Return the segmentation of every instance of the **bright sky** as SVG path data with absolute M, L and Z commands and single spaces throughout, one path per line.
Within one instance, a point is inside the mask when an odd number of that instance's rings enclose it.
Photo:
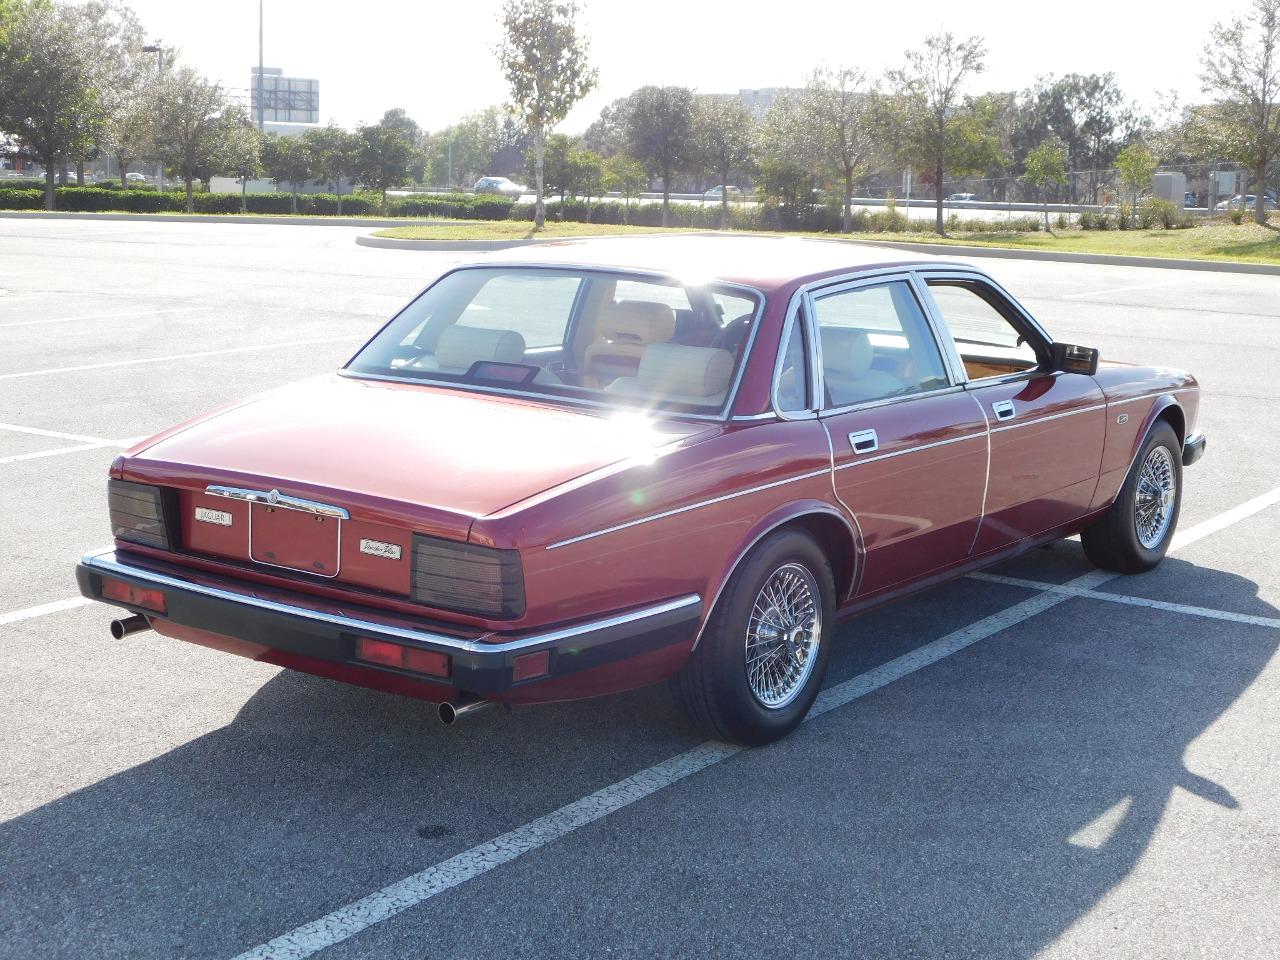
M 625 3 L 588 0 L 583 21 L 600 74 L 599 89 L 576 108 L 562 130 L 580 132 L 609 101 L 645 84 L 677 84 L 708 93 L 760 87 L 799 86 L 815 64 L 855 65 L 874 75 L 899 62 L 903 51 L 939 27 L 985 37 L 988 49 L 987 69 L 974 90 L 1024 89 L 1039 75 L 1115 71 L 1124 90 L 1146 107 L 1156 103 L 1155 91 L 1176 90 L 1184 103 L 1198 98 L 1198 57 L 1211 27 L 1200 14 L 1173 16 L 1139 0 L 1077 0 L 1069 5 L 919 0 L 906 4 L 852 0 L 793 0 L 768 8 L 747 2 L 652 0 Z M 454 3 L 365 0 L 356 4 L 308 0 L 265 0 L 265 64 L 289 75 L 319 78 L 322 122 L 333 120 L 345 126 L 377 119 L 387 107 L 402 106 L 427 130 L 440 129 L 463 115 L 504 100 L 505 92 L 492 50 L 499 37 L 499 0 Z M 182 58 L 230 88 L 248 88 L 250 67 L 257 64 L 257 0 L 226 0 L 213 4 L 152 0 L 129 0 L 152 38 L 181 49 Z M 1227 0 L 1220 10 L 1243 8 L 1245 0 Z

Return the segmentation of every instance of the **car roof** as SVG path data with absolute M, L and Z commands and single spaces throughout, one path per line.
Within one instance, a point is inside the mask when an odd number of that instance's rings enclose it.
M 840 274 L 919 265 L 937 266 L 941 261 L 928 258 L 896 259 L 887 256 L 883 246 L 834 240 L 701 234 L 673 235 L 668 234 L 553 240 L 496 254 L 477 265 L 561 265 L 659 273 L 690 283 L 721 281 L 744 284 L 767 292 L 792 284 Z

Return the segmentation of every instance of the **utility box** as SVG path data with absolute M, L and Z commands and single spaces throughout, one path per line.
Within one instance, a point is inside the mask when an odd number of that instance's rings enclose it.
M 1184 207 L 1186 188 L 1186 175 L 1180 172 L 1156 172 L 1153 177 L 1153 192 L 1156 197 L 1175 203 L 1180 209 Z

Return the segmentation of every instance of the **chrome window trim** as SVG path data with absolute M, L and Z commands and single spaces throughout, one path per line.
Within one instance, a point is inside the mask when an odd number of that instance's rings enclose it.
M 508 390 L 458 381 L 434 380 L 428 377 L 402 377 L 391 374 L 373 374 L 348 370 L 350 364 L 415 302 L 445 278 L 461 271 L 505 269 L 556 272 L 580 272 L 667 281 L 684 289 L 687 285 L 671 273 L 649 269 L 566 262 L 502 261 L 493 263 L 470 263 L 457 265 L 442 273 L 415 295 L 372 334 L 336 372 L 340 375 L 352 378 L 445 387 L 470 392 L 516 396 L 522 399 L 586 405 L 612 410 L 640 411 L 678 418 L 688 417 L 721 422 L 729 421 L 746 368 L 752 357 L 767 298 L 763 291 L 747 284 L 710 278 L 703 285 L 741 290 L 752 295 L 756 304 L 751 326 L 735 376 L 718 411 L 714 413 L 685 413 L 661 407 L 646 408 L 636 405 L 563 396 L 558 394 Z M 580 306 L 581 290 L 575 298 L 570 321 L 575 322 Z
M 824 419 L 852 412 L 858 412 L 929 397 L 961 392 L 965 389 L 963 384 L 953 384 L 921 392 L 893 396 L 846 406 L 821 410 L 820 418 Z
M 927 282 L 921 277 L 918 269 L 913 269 L 910 274 L 911 280 L 917 299 L 921 305 L 940 351 L 952 385 L 964 385 L 969 379 L 963 360 L 942 316 L 941 311 L 928 288 Z
M 969 553 L 971 557 L 977 544 L 987 513 L 987 503 L 991 474 L 992 445 L 991 436 L 991 422 L 982 403 L 971 391 L 968 395 L 975 403 L 983 417 L 986 430 L 987 441 L 986 450 L 986 468 L 984 476 L 984 486 L 978 522 L 970 548 Z
M 81 563 L 95 572 L 142 578 L 161 587 L 178 589 L 306 619 L 320 620 L 338 627 L 359 632 L 372 632 L 416 642 L 441 646 L 460 653 L 503 653 L 556 643 L 563 640 L 682 609 L 702 603 L 698 594 L 688 594 L 621 614 L 506 641 L 484 642 L 485 637 L 495 636 L 492 631 L 470 640 L 426 630 L 418 630 L 321 611 L 308 607 L 289 604 L 207 585 L 118 562 L 113 549 L 85 553 Z
M 848 469 L 880 461 L 944 446 L 971 440 L 987 438 L 989 431 L 985 429 L 979 432 L 970 433 L 959 436 L 879 454 L 874 456 L 849 460 L 834 466 L 835 471 Z
M 814 368 L 817 351 L 812 334 L 812 325 L 808 315 L 804 310 L 806 298 L 802 290 L 798 290 L 790 299 L 776 351 L 770 390 L 770 402 L 773 416 L 785 420 L 807 420 L 816 418 L 815 402 L 817 394 Z M 784 346 L 792 332 L 801 324 L 802 335 L 806 337 L 805 356 L 809 368 L 806 380 L 806 387 L 808 410 L 792 411 L 783 410 L 778 400 L 778 393 L 785 355 Z
M 821 469 L 763 484 L 685 505 L 565 539 L 548 544 L 544 549 L 549 551 L 643 524 L 677 515 L 701 508 L 788 484 L 824 475 L 829 472 L 829 468 L 825 467 Z

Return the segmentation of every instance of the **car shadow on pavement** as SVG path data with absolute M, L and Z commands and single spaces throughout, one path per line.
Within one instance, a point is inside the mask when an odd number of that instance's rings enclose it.
M 555 899 L 525 896 L 516 920 L 462 913 L 456 931 L 433 930 L 433 951 L 445 957 L 452 941 L 470 955 L 496 955 L 516 937 L 558 936 L 561 951 L 578 955 L 617 944 L 630 954 L 655 937 L 727 948 L 754 943 L 758 957 L 805 952 L 804 930 L 830 931 L 879 955 L 1030 957 L 1071 927 L 1138 864 L 1175 790 L 1186 790 L 1221 810 L 1239 805 L 1230 785 L 1186 769 L 1186 751 L 1253 682 L 1278 647 L 1276 630 L 1075 599 L 810 724 L 779 745 L 739 756 L 666 793 L 666 815 L 641 829 L 607 831 L 616 851 L 589 832 L 557 845 L 559 891 Z M 229 956 L 697 744 L 662 685 L 619 697 L 515 712 L 489 711 L 449 729 L 437 725 L 431 705 L 285 672 L 265 683 L 227 726 L 0 825 L 0 954 L 7 956 Z M 636 887 L 635 872 L 649 874 L 650 919 L 637 926 L 634 910 L 605 911 L 588 928 L 564 929 L 565 883 L 580 883 L 584 900 L 612 881 Z M 1190 579 L 1220 608 L 1263 609 L 1251 580 L 1169 559 L 1162 575 Z M 690 906 L 686 887 L 668 875 L 675 848 L 702 884 L 725 893 Z M 892 631 L 910 602 L 858 620 L 858 637 Z M 854 640 L 848 627 L 834 660 L 859 660 L 878 642 Z M 486 879 L 449 895 L 483 901 Z M 740 844 L 745 805 L 750 807 L 749 845 Z M 1034 562 L 1075 566 L 1072 554 Z M 498 872 L 538 870 L 526 859 Z M 783 920 L 787 944 L 771 941 Z

